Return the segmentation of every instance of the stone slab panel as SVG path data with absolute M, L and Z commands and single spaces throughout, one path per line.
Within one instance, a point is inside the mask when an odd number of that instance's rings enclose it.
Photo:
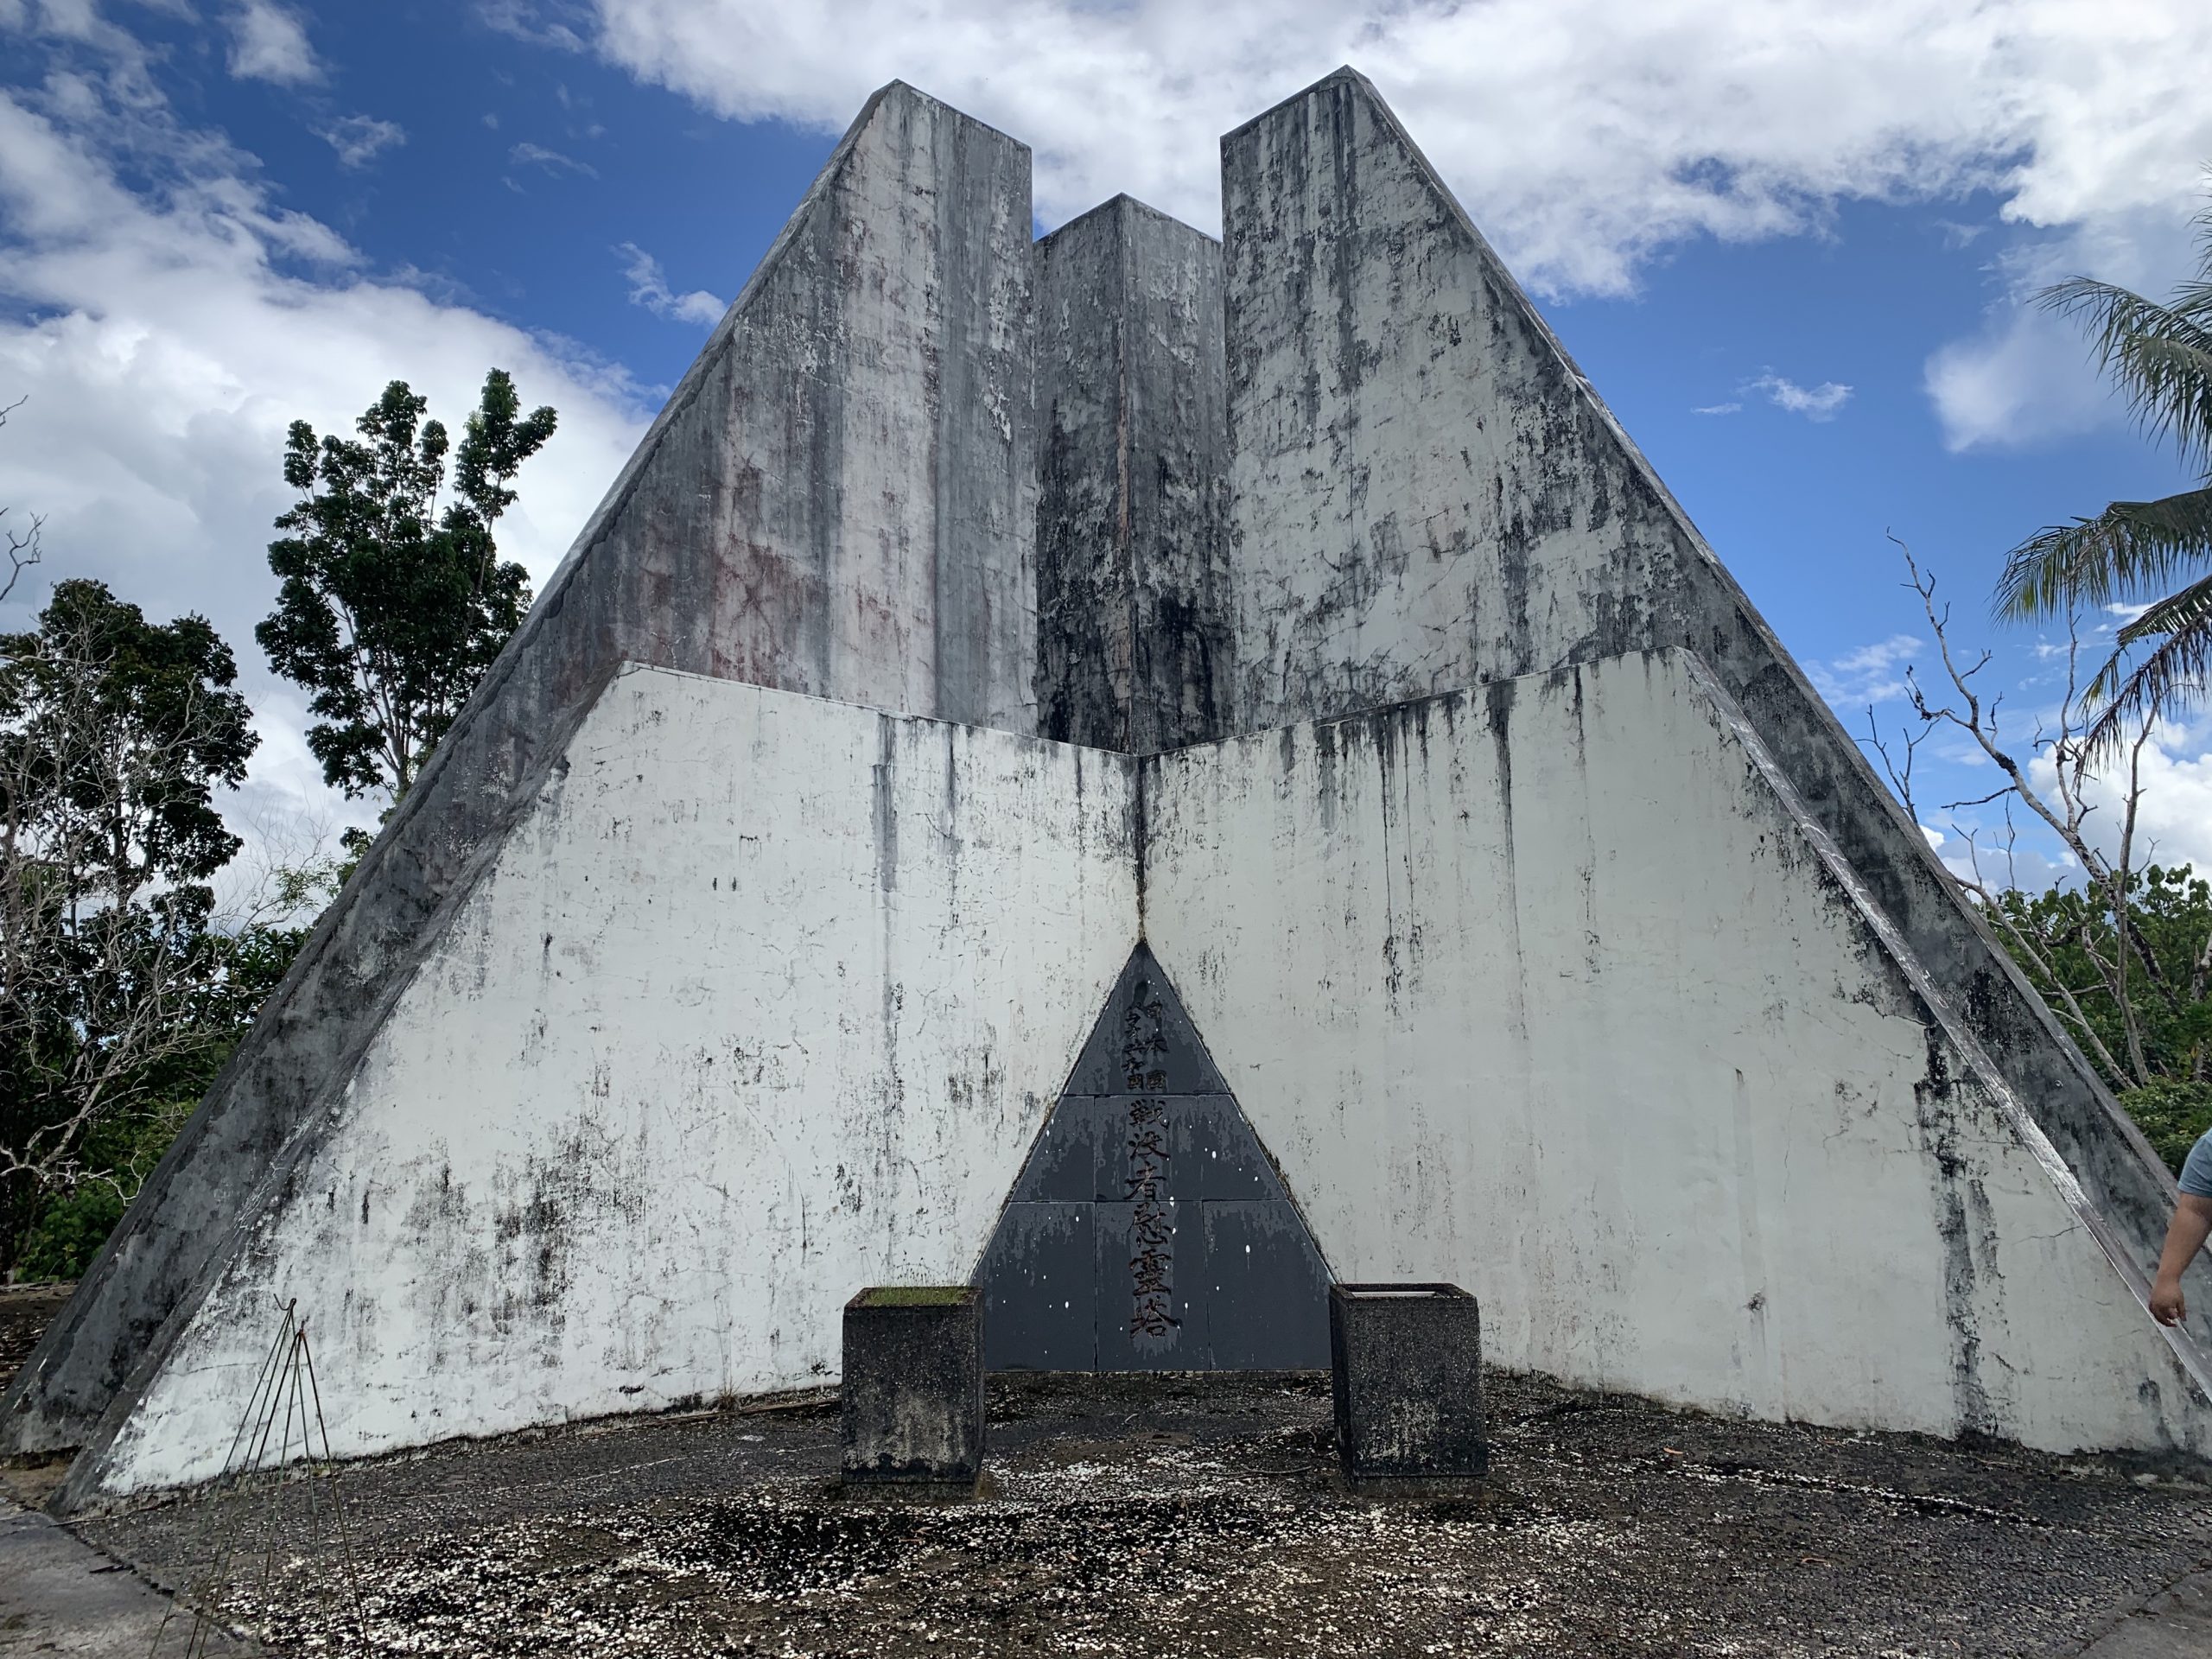
M 1127 965 L 1069 1078 L 1066 1094 L 1096 1096 L 1221 1094 L 1227 1091 L 1220 1074 L 1147 946 L 1141 944 Z
M 1209 1358 L 1214 1370 L 1319 1370 L 1329 1364 L 1327 1309 L 1329 1274 L 1296 1208 L 1284 1199 L 1259 1202 L 1207 1202 L 1201 1205 L 1207 1291 Z
M 1204 1241 L 1198 1205 L 1164 1200 L 1149 1204 L 1104 1203 L 1096 1205 L 1097 1369 L 1102 1371 L 1194 1370 L 1211 1369 L 1206 1332 L 1207 1287 L 1200 1255 Z
M 988 1369 L 1088 1372 L 1097 1369 L 1096 1299 L 1096 1252 L 1094 1203 L 1017 1201 L 1007 1206 L 976 1278 L 985 1294 L 986 1363 Z

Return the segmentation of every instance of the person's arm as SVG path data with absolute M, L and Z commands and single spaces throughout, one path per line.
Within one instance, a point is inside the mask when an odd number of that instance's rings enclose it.
M 2173 1325 L 2186 1317 L 2187 1306 L 2181 1282 L 2183 1274 L 2212 1233 L 2212 1198 L 2184 1193 L 2180 1197 L 2166 1235 L 2158 1269 L 2150 1300 L 2151 1313 L 2163 1325 Z

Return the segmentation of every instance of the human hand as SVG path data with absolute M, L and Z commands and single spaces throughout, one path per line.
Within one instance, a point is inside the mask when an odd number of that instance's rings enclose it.
M 2153 1287 L 2149 1303 L 2150 1310 L 2154 1319 L 2163 1325 L 2178 1325 L 2186 1316 L 2187 1309 L 2185 1297 L 2178 1279 L 2170 1280 L 2161 1278 Z

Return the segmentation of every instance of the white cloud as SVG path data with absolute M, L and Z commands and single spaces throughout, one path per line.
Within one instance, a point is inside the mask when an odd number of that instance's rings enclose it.
M 273 207 L 250 158 L 173 117 L 130 54 L 109 40 L 90 68 L 57 69 L 38 93 L 0 91 L 0 391 L 29 396 L 0 434 L 0 502 L 46 515 L 46 562 L 0 613 L 0 630 L 23 626 L 54 580 L 93 575 L 161 620 L 190 610 L 207 614 L 232 646 L 265 739 L 232 818 L 244 830 L 268 814 L 346 823 L 363 816 L 330 796 L 299 735 L 307 720 L 297 690 L 271 678 L 251 632 L 275 595 L 264 556 L 273 517 L 289 503 L 279 466 L 286 424 L 296 417 L 342 431 L 391 378 L 406 378 L 450 423 L 471 407 L 486 367 L 509 368 L 525 399 L 559 409 L 559 432 L 520 478 L 521 503 L 502 525 L 501 543 L 543 582 L 643 432 L 640 397 L 624 377 L 558 340 L 534 334 L 365 270 L 359 254 L 323 224 Z
M 2146 262 L 2144 247 L 2172 243 L 2177 207 L 2191 202 L 2212 145 L 2212 100 L 2202 96 L 2202 65 L 2212 60 L 2212 8 L 2200 1 L 1956 0 L 1675 0 L 1656 6 L 1605 0 L 1404 0 L 1351 7 L 1328 0 L 1128 0 L 1109 6 L 1085 0 L 865 0 L 767 6 L 741 0 L 482 0 L 515 32 L 598 53 L 723 115 L 842 129 L 875 86 L 901 77 L 1033 145 L 1039 213 L 1052 225 L 1124 189 L 1208 230 L 1219 225 L 1217 137 L 1345 61 L 1370 75 L 1519 276 L 1546 295 L 1625 293 L 1645 259 L 1680 241 L 1826 232 L 1839 200 L 1960 200 L 1978 191 L 1995 196 L 1999 287 L 1984 328 L 1931 356 L 1925 385 L 1951 447 L 2043 441 L 2113 417 L 2070 332 L 2018 303 L 2030 287 L 2006 269 L 2024 254 L 2120 281 L 2145 263 L 2164 279 L 2181 270 L 2172 250 Z M 1949 227 L 1957 245 L 1991 233 L 1987 221 Z
M 1999 192 L 2012 221 L 2045 227 L 2185 195 L 2212 144 L 2212 103 L 2201 97 L 2201 64 L 2212 58 L 2212 10 L 2192 0 L 2139 0 L 2099 8 L 2069 0 L 1872 0 L 1841 7 L 1825 0 L 1686 0 L 1646 7 L 1608 0 L 1414 0 L 1352 8 L 1327 0 L 1130 0 L 1110 7 L 1068 0 L 864 0 L 766 7 L 745 0 L 597 0 L 590 9 L 502 3 L 505 13 L 592 36 L 601 54 L 724 115 L 842 128 L 873 87 L 899 76 L 1033 144 L 1040 216 L 1056 223 L 1124 188 L 1203 226 L 1217 223 L 1217 137 L 1347 60 L 1370 75 L 1517 271 L 1548 291 L 1620 292 L 1653 251 L 1698 234 L 1738 239 L 1821 227 L 1836 199 L 1947 199 L 1976 188 Z
M 405 143 L 405 130 L 396 123 L 360 114 L 340 118 L 315 131 L 336 150 L 340 165 L 353 169 L 366 166 L 385 149 Z
M 2033 303 L 2037 292 L 2065 276 L 2085 274 L 2156 294 L 2190 268 L 2190 214 L 2201 200 L 2202 180 L 2176 186 L 2173 194 L 2156 203 L 2090 213 L 2052 234 L 2018 244 L 1992 263 L 1989 274 L 1997 291 L 1978 331 L 1937 349 L 1924 365 L 1924 384 L 1951 451 L 2023 445 L 2069 436 L 2121 418 L 2125 411 L 2098 377 L 2080 328 Z M 2212 137 L 2207 137 L 2205 154 L 2212 157 Z
M 539 167 L 550 174 L 569 172 L 591 178 L 598 177 L 596 168 L 558 151 L 531 142 L 523 142 L 512 146 L 509 161 L 518 165 L 532 165 Z
M 1828 661 L 1807 663 L 1807 671 L 1817 689 L 1847 721 L 1863 714 L 1868 706 L 1903 699 L 1907 690 L 1903 672 L 1926 642 L 1916 635 L 1899 633 Z
M 1769 371 L 1745 384 L 1745 391 L 1759 392 L 1776 406 L 1789 413 L 1799 414 L 1817 423 L 1832 420 L 1853 395 L 1852 386 L 1827 381 L 1809 389 Z
M 230 73 L 236 78 L 259 79 L 283 86 L 302 86 L 321 80 L 323 72 L 311 46 L 303 21 L 293 11 L 270 0 L 245 0 L 231 16 L 232 45 L 228 60 Z
M 626 242 L 612 250 L 625 261 L 624 274 L 630 284 L 629 301 L 662 317 L 709 327 L 719 321 L 726 308 L 724 302 L 709 291 L 696 290 L 677 296 L 671 290 L 658 261 L 633 244 Z
M 1729 401 L 1712 405 L 1695 407 L 1690 411 L 1700 416 L 1718 416 L 1732 415 L 1740 411 L 1742 405 L 1740 402 Z

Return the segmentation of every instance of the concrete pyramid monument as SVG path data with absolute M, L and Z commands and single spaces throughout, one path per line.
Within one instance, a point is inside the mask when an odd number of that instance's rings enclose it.
M 1751 1416 L 2200 1456 L 2212 1452 L 2211 1286 L 2197 1268 L 2189 1327 L 2162 1332 L 2144 1303 L 2172 1185 L 1367 82 L 1341 71 L 1226 137 L 1220 243 L 1122 199 L 1033 243 L 1025 149 L 903 85 L 873 98 L 0 1409 L 8 1450 L 81 1448 L 59 1502 L 91 1503 L 217 1475 L 284 1303 L 307 1320 L 340 1455 L 809 1384 L 835 1376 L 839 1306 L 863 1282 L 979 1278 L 1006 1363 L 1227 1366 L 1296 1363 L 1296 1312 L 1320 1277 L 1451 1279 L 1476 1291 L 1496 1362 Z M 1099 1013 L 1156 1020 L 1171 1058 L 1157 1087 L 1093 1073 Z M 1157 1103 L 1171 1156 L 1128 1185 L 1130 1112 Z M 1240 1197 L 1173 1160 L 1179 1131 L 1250 1176 Z

